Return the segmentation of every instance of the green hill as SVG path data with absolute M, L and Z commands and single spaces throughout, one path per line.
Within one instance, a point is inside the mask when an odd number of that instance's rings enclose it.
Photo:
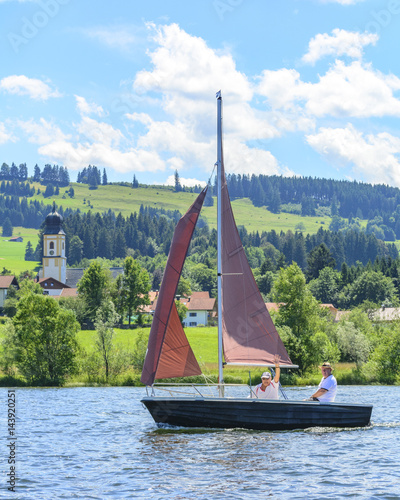
M 110 209 L 117 214 L 121 212 L 124 217 L 139 211 L 141 205 L 167 210 L 177 210 L 182 214 L 187 210 L 197 196 L 195 193 L 181 192 L 175 193 L 172 187 L 158 186 L 150 186 L 133 189 L 129 186 L 112 184 L 104 186 L 99 185 L 98 189 L 92 190 L 85 184 L 71 183 L 75 193 L 74 198 L 70 198 L 66 193 L 70 188 L 60 188 L 60 195 L 49 198 L 42 197 L 45 187 L 37 183 L 32 183 L 36 190 L 41 189 L 41 194 L 32 196 L 29 200 L 36 200 L 46 203 L 50 203 L 54 200 L 58 206 L 62 206 L 64 210 L 68 208 L 85 212 L 89 211 L 101 213 Z M 303 217 L 299 215 L 286 213 L 274 214 L 263 207 L 255 207 L 248 198 L 241 198 L 232 202 L 237 225 L 243 225 L 249 232 L 258 231 L 269 231 L 273 229 L 277 231 L 285 231 L 290 230 L 295 231 L 298 224 L 302 223 L 305 227 L 304 232 L 312 234 L 316 233 L 321 225 L 327 228 L 332 218 L 326 216 L 314 217 Z M 203 207 L 202 216 L 211 228 L 216 227 L 216 199 L 213 207 Z
M 105 186 L 99 185 L 98 189 L 92 190 L 85 184 L 73 183 L 67 188 L 60 188 L 60 193 L 49 198 L 44 197 L 45 186 L 33 182 L 36 192 L 40 189 L 40 194 L 36 194 L 28 199 L 50 204 L 55 200 L 57 207 L 62 206 L 64 210 L 68 208 L 85 212 L 106 212 L 110 209 L 117 214 L 121 212 L 124 217 L 140 210 L 141 205 L 172 211 L 177 210 L 182 214 L 188 209 L 197 195 L 193 193 L 183 192 L 175 193 L 172 187 L 158 186 L 150 186 L 133 189 L 130 186 L 111 184 Z M 321 226 L 327 229 L 331 220 L 328 216 L 312 217 L 303 217 L 299 215 L 286 213 L 273 214 L 264 207 L 255 207 L 248 198 L 236 199 L 232 203 L 237 225 L 244 226 L 249 232 L 277 230 L 277 232 L 290 230 L 294 232 L 299 224 L 303 224 L 303 233 L 315 234 Z M 23 236 L 23 243 L 10 243 L 6 237 L 0 238 L 0 272 L 3 267 L 11 269 L 13 273 L 19 273 L 27 269 L 35 269 L 39 263 L 24 261 L 26 243 L 30 240 L 34 249 L 37 243 L 38 230 L 21 227 L 14 227 L 13 236 Z M 212 229 L 216 227 L 217 216 L 216 199 L 213 207 L 204 207 L 202 211 L 202 217 Z M 74 197 L 70 198 L 67 192 L 72 185 L 74 192 Z
M 29 240 L 35 249 L 38 241 L 38 231 L 35 229 L 31 229 L 20 227 L 15 227 L 13 231 L 13 237 L 21 236 L 23 238 L 23 242 L 10 242 L 8 237 L 0 237 L 0 272 L 4 267 L 12 272 L 12 274 L 18 274 L 26 270 L 34 270 L 38 267 L 38 262 L 33 262 L 25 261 L 24 257 L 25 255 L 25 248 Z

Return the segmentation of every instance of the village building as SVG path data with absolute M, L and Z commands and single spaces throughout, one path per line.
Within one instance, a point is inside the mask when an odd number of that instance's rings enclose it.
M 12 275 L 10 276 L 0 275 L 0 309 L 4 308 L 4 303 L 7 296 L 8 290 L 11 285 L 16 286 L 14 287 L 19 288 L 18 283 L 16 277 Z
M 339 310 L 331 304 L 320 304 L 320 307 L 328 309 L 331 314 L 334 321 L 335 322 L 341 321 L 339 320 L 346 316 L 345 315 L 349 313 L 348 311 L 341 311 Z M 282 304 L 278 303 L 269 302 L 265 304 L 269 312 L 277 312 Z
M 209 292 L 193 292 L 191 296 L 187 297 L 176 297 L 180 302 L 187 307 L 188 310 L 186 316 L 183 321 L 183 327 L 193 327 L 201 325 L 206 326 L 209 322 L 216 314 L 216 301 L 214 298 L 210 298 Z M 143 307 L 143 312 L 153 315 L 155 311 L 158 295 L 158 291 L 149 292 L 150 305 Z
M 66 283 L 66 236 L 64 231 L 62 228 L 63 217 L 55 210 L 55 205 L 54 203 L 52 212 L 48 214 L 45 220 L 45 226 L 43 234 L 43 263 L 41 279 L 53 278 L 54 279 L 61 283 Z
M 44 294 L 56 296 L 75 296 L 78 294 L 71 292 L 63 291 L 63 289 L 76 289 L 79 281 L 82 277 L 85 270 L 82 268 L 67 268 L 66 247 L 66 236 L 62 226 L 63 218 L 55 209 L 55 205 L 53 205 L 53 210 L 47 216 L 45 220 L 45 226 L 43 236 L 43 252 L 42 267 L 37 276 L 37 280 L 44 290 Z M 123 267 L 114 267 L 109 269 L 113 279 L 123 272 Z
M 41 278 L 38 282 L 43 289 L 43 294 L 45 295 L 56 296 L 60 296 L 63 290 L 65 289 L 69 289 L 71 287 L 69 287 L 65 284 L 51 277 L 47 278 Z
M 390 322 L 399 321 L 400 319 L 400 308 L 386 307 L 382 307 L 373 312 L 372 317 L 373 321 L 376 322 Z
M 184 327 L 195 327 L 201 325 L 207 325 L 215 310 L 216 299 L 209 297 L 209 292 L 193 292 L 191 296 L 187 298 L 180 298 L 180 302 L 184 304 L 188 309 L 186 317 L 183 321 Z
M 62 226 L 63 218 L 55 209 L 55 205 L 53 205 L 53 210 L 47 216 L 45 220 L 45 226 L 43 236 L 43 265 L 37 276 L 37 281 L 43 289 L 44 294 L 56 297 L 78 297 L 77 288 L 79 280 L 82 278 L 85 270 L 81 268 L 67 268 L 66 249 L 66 236 Z M 216 315 L 216 310 L 215 308 L 216 300 L 210 297 L 208 292 L 193 292 L 191 296 L 179 298 L 180 302 L 186 306 L 188 310 L 186 317 L 183 321 L 184 327 L 192 327 L 202 325 L 207 325 L 210 319 Z M 143 312 L 153 315 L 155 310 L 158 294 L 158 292 L 149 292 L 150 304 L 142 308 Z M 114 280 L 118 275 L 123 273 L 123 267 L 114 267 L 109 269 Z

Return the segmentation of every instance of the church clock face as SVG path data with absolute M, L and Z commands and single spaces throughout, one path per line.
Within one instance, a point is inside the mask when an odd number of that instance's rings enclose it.
M 54 255 L 54 251 L 52 250 L 50 250 L 49 253 L 50 255 Z

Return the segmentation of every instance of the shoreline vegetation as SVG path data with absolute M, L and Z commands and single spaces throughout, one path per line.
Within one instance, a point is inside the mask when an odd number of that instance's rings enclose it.
M 96 350 L 96 330 L 80 330 L 77 335 L 79 350 L 75 373 L 68 377 L 62 387 L 90 387 L 129 386 L 144 387 L 140 381 L 141 371 L 140 364 L 143 360 L 147 345 L 149 328 L 137 329 L 115 329 L 115 344 L 111 366 L 111 372 L 107 380 L 103 364 Z M 217 383 L 218 379 L 217 348 L 217 327 L 195 327 L 185 329 L 190 344 L 209 383 Z M 376 380 L 367 380 L 355 363 L 336 363 L 334 373 L 339 385 L 385 385 Z M 262 367 L 246 367 L 226 366 L 224 370 L 224 379 L 226 384 L 249 384 L 249 370 L 252 386 L 258 384 L 263 371 Z M 282 370 L 281 380 L 282 386 L 315 386 L 320 382 L 321 376 L 319 369 L 315 368 L 301 375 L 297 370 Z M 30 384 L 14 369 L 5 373 L 0 371 L 0 387 L 51 387 L 44 384 Z M 172 382 L 205 383 L 205 377 L 201 376 L 170 380 Z M 0 330 L 0 340 L 4 335 L 4 331 Z

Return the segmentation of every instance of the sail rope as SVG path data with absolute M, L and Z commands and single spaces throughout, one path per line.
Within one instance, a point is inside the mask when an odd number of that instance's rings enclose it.
M 279 380 L 278 382 L 279 388 L 285 400 L 286 399 L 287 401 L 288 397 L 282 386 L 281 382 Z M 275 376 L 275 372 L 272 367 L 270 368 L 274 379 Z
M 216 167 L 217 169 L 218 163 L 216 162 L 213 167 L 213 169 L 209 178 L 207 185 L 211 187 L 212 186 L 211 181 L 214 174 Z

